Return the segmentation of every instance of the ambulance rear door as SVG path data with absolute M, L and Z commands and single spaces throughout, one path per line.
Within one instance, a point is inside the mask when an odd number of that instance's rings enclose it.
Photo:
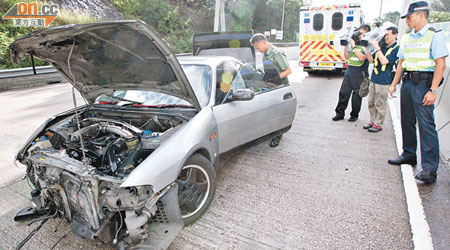
M 336 5 L 329 8 L 328 12 L 327 33 L 328 34 L 324 43 L 326 43 L 326 54 L 323 59 L 328 64 L 321 64 L 338 69 L 346 68 L 346 61 L 344 57 L 343 50 L 343 46 L 340 45 L 340 40 L 336 43 L 336 39 L 343 30 L 345 30 L 345 23 L 348 11 L 347 5 L 343 5 L 337 6 Z
M 301 16 L 300 31 L 300 64 L 304 66 L 304 70 L 307 71 L 313 69 L 315 70 L 324 68 L 331 68 L 327 65 L 323 66 L 319 62 L 324 55 L 325 57 L 326 50 L 325 45 L 322 41 L 326 40 L 328 30 L 327 27 L 328 14 L 326 10 L 323 9 L 323 7 L 310 7 L 309 11 L 302 13 L 302 11 L 300 12 Z
M 340 43 L 340 36 L 345 33 L 348 33 L 348 29 L 349 27 L 353 30 L 359 27 L 362 23 L 361 16 L 361 8 L 359 4 L 350 4 L 340 9 L 343 15 L 343 24 L 340 30 L 338 28 L 339 24 L 338 19 L 339 21 L 339 14 L 334 15 L 335 21 L 332 25 L 332 27 L 334 23 L 335 30 L 334 34 L 334 40 L 333 42 L 335 50 L 340 54 L 343 59 L 344 57 L 344 47 Z M 347 66 L 345 63 L 344 67 L 346 68 Z

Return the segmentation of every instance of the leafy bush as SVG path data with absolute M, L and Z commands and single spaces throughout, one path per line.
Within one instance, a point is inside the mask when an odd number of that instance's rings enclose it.
M 429 17 L 429 22 L 433 23 L 442 22 L 446 22 L 450 21 L 450 14 L 449 12 L 441 11 L 431 11 Z
M 19 64 L 13 64 L 10 57 L 10 53 L 9 46 L 15 39 L 20 37 L 25 34 L 27 34 L 38 29 L 34 28 L 26 28 L 16 27 L 9 25 L 2 24 L 0 27 L 0 69 L 20 68 L 25 67 L 31 67 L 32 65 L 31 61 L 31 57 L 27 56 L 17 63 Z M 47 63 L 37 58 L 34 58 L 35 65 L 38 66 L 47 65 Z
M 52 26 L 66 25 L 69 24 L 94 23 L 99 21 L 88 13 L 81 13 L 77 10 L 71 11 L 63 9 L 60 9 L 58 16 L 54 21 L 52 24 Z
M 12 24 L 12 20 L 0 20 L 0 69 L 4 69 L 28 67 L 32 67 L 31 57 L 27 56 L 22 59 L 18 64 L 13 64 L 10 58 L 10 54 L 9 45 L 16 39 L 24 35 L 43 28 L 31 27 L 14 27 Z M 59 15 L 51 25 L 52 26 L 62 25 L 74 23 L 90 23 L 98 21 L 88 14 L 70 11 L 61 8 Z M 2 0 L 0 3 L 0 14 L 2 16 L 19 1 L 15 0 Z M 40 66 L 49 64 L 37 58 L 34 58 L 35 66 Z M 32 2 L 37 2 L 40 7 L 45 1 L 29 1 Z
M 192 42 L 193 32 L 191 29 L 191 20 L 189 19 L 185 20 L 182 16 L 179 15 L 178 9 L 174 7 L 165 1 L 161 0 L 113 0 L 112 2 L 125 17 L 127 19 L 135 19 L 144 21 L 156 31 L 168 45 L 171 50 L 175 53 L 184 53 L 192 51 Z

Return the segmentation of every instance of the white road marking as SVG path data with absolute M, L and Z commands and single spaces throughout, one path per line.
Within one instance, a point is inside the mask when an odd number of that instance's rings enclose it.
M 402 164 L 401 169 L 405 193 L 411 228 L 414 247 L 414 249 L 421 250 L 434 250 L 429 227 L 426 218 L 417 186 L 414 176 L 414 171 L 410 165 Z M 396 141 L 397 149 L 400 155 L 402 152 L 402 135 L 400 117 L 398 113 L 393 99 L 389 99 L 388 101 L 393 124 Z

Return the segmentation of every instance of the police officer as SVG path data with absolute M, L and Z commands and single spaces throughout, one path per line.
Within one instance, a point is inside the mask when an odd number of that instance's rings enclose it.
M 264 53 L 263 59 L 264 73 L 264 81 L 270 82 L 274 83 L 278 85 L 283 84 L 289 84 L 287 76 L 291 73 L 291 69 L 284 53 L 285 52 L 280 51 L 267 41 L 267 39 L 264 35 L 260 33 L 255 33 L 250 40 L 250 42 L 259 52 Z
M 285 52 L 280 51 L 267 41 L 267 39 L 264 35 L 260 33 L 255 33 L 250 40 L 250 42 L 259 52 L 264 53 L 263 57 L 264 75 L 264 81 L 276 84 L 276 85 L 287 84 L 289 83 L 287 76 L 291 73 L 291 69 L 284 53 Z M 270 147 L 274 147 L 278 146 L 281 139 L 282 135 L 279 135 L 271 140 Z
M 408 164 L 416 165 L 416 149 L 417 145 L 416 126 L 416 121 L 418 121 L 421 146 L 421 155 L 422 171 L 415 176 L 416 179 L 425 183 L 431 183 L 436 180 L 439 161 L 439 146 L 438 135 L 435 126 L 434 113 L 434 103 L 436 99 L 436 92 L 442 79 L 445 67 L 445 59 L 448 55 L 444 33 L 432 27 L 428 24 L 429 7 L 427 2 L 423 1 L 418 1 L 410 4 L 407 13 L 400 18 L 406 18 L 406 24 L 413 30 L 408 34 L 404 35 L 401 40 L 401 45 L 398 55 L 399 59 L 396 74 L 389 89 L 390 96 L 394 92 L 401 77 L 403 77 L 403 85 L 400 92 L 401 96 L 401 120 L 403 139 L 403 152 L 399 157 L 389 160 L 388 163 L 394 165 Z
M 364 74 L 368 76 L 368 61 L 363 47 L 359 43 L 363 35 L 364 34 L 370 31 L 370 26 L 366 25 L 361 25 L 358 30 L 356 36 L 354 35 L 349 41 L 348 48 L 344 50 L 344 55 L 348 62 L 348 67 L 344 75 L 344 78 L 339 93 L 339 98 L 337 106 L 335 110 L 336 114 L 332 119 L 334 121 L 338 121 L 344 119 L 345 112 L 351 95 L 352 99 L 352 110 L 350 114 L 349 122 L 353 122 L 357 121 L 361 107 L 362 99 L 358 93 L 360 86 L 363 81 Z

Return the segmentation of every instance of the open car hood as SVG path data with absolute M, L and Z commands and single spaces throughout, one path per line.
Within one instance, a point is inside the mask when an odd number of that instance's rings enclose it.
M 10 45 L 12 59 L 15 63 L 27 53 L 31 54 L 53 64 L 56 69 L 71 82 L 90 103 L 94 103 L 95 99 L 102 94 L 110 94 L 117 90 L 144 90 L 158 92 L 178 97 L 189 102 L 200 111 L 200 106 L 192 88 L 175 56 L 154 31 L 142 21 L 116 21 L 88 24 L 83 24 L 60 26 L 34 32 L 19 38 Z M 70 69 L 68 62 L 70 54 Z

